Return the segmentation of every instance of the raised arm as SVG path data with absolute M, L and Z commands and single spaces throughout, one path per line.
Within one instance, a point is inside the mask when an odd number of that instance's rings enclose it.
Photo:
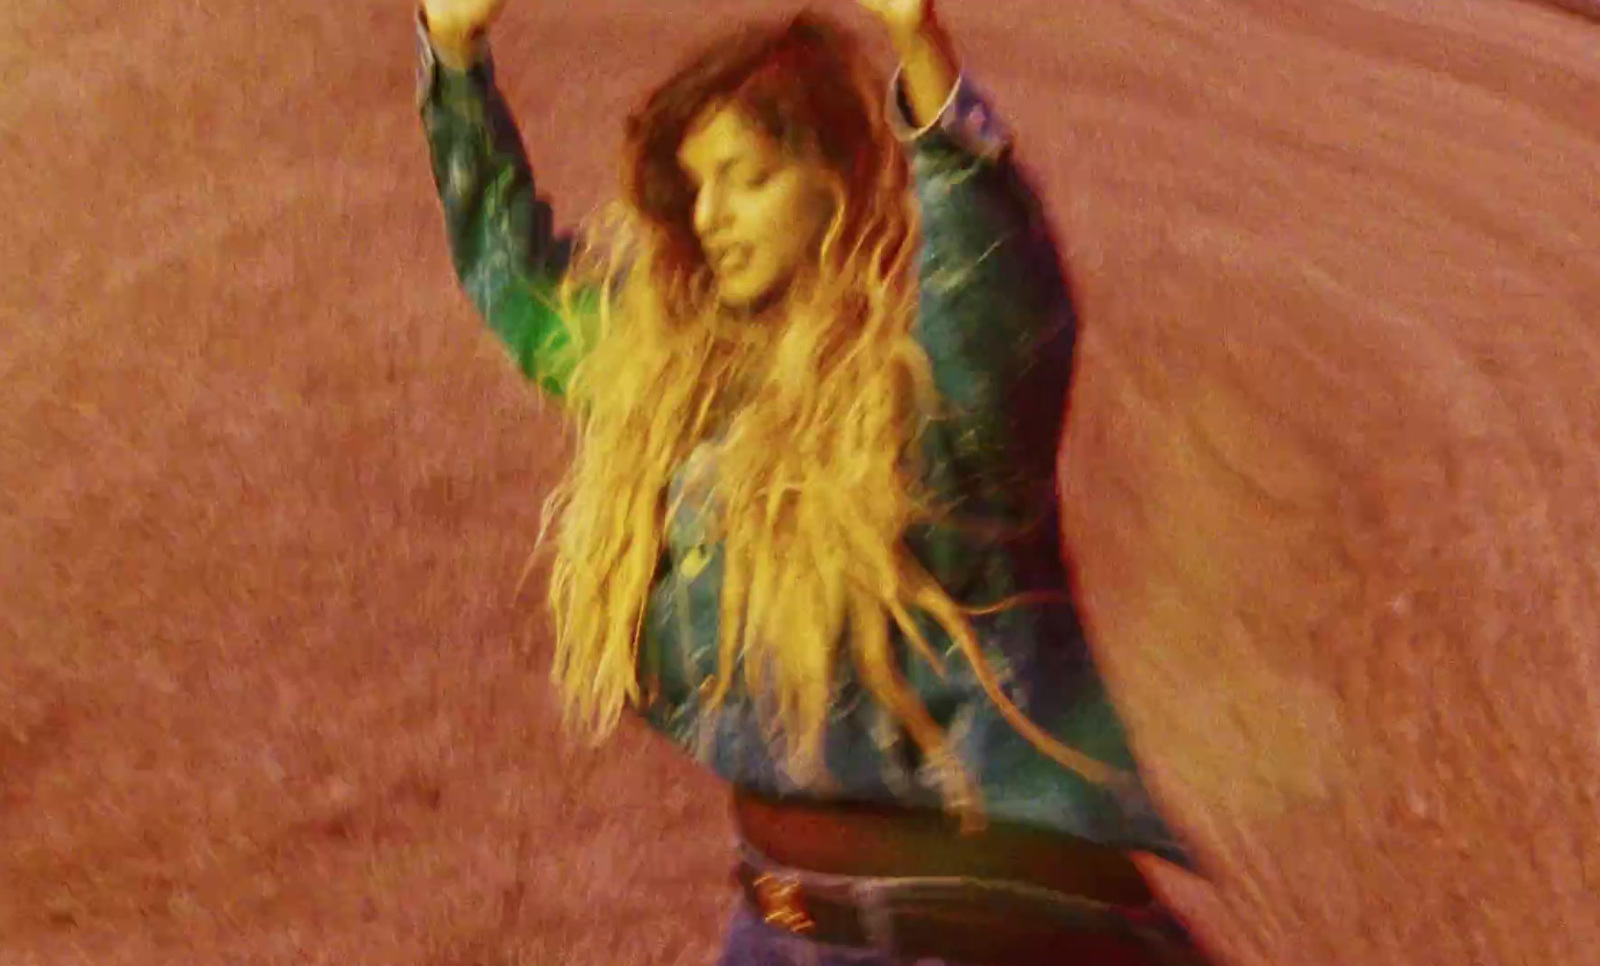
M 954 44 L 935 16 L 932 0 L 859 0 L 882 18 L 901 60 L 890 97 L 890 117 L 908 151 L 922 218 L 919 337 L 932 362 L 935 383 L 949 411 L 940 427 L 961 476 L 982 483 L 990 496 L 1016 495 L 1018 486 L 1048 493 L 1070 375 L 1075 328 L 1072 304 L 1057 248 L 1038 197 L 1012 159 L 1010 135 L 991 106 L 961 70 Z
M 417 10 L 419 71 L 418 106 L 431 155 L 434 178 L 444 214 L 453 264 L 462 287 L 483 319 L 505 343 L 522 372 L 552 395 L 562 395 L 572 363 L 569 331 L 557 307 L 557 292 L 571 252 L 571 240 L 554 235 L 550 205 L 539 198 L 518 130 L 495 84 L 485 31 L 502 0 L 426 0 Z

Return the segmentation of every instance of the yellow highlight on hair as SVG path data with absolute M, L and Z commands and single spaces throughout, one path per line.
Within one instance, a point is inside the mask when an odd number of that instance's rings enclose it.
M 836 230 L 828 235 L 814 275 L 798 286 L 784 325 L 768 332 L 741 329 L 717 308 L 706 277 L 671 270 L 659 232 L 622 206 L 604 228 L 610 247 L 582 253 L 561 294 L 575 353 L 568 388 L 579 444 L 571 467 L 546 504 L 542 544 L 554 523 L 549 602 L 557 638 L 553 674 L 568 725 L 599 739 L 611 733 L 627 706 L 642 703 L 638 661 L 644 611 L 662 552 L 670 509 L 663 504 L 672 475 L 699 442 L 718 438 L 714 521 L 724 554 L 717 674 L 706 714 L 726 699 L 741 662 L 748 692 L 770 698 L 792 774 L 816 773 L 839 661 L 849 660 L 868 691 L 903 726 L 933 765 L 946 805 L 969 829 L 984 822 L 979 794 L 941 730 L 897 667 L 891 625 L 932 667 L 942 666 L 913 617 L 932 616 L 975 669 L 981 686 L 1013 727 L 1057 762 L 1099 785 L 1115 780 L 1119 772 L 1062 744 L 1034 724 L 1007 698 L 982 654 L 969 615 L 998 609 L 960 606 L 920 564 L 901 539 L 909 527 L 937 513 L 921 486 L 916 440 L 938 403 L 926 354 L 914 337 L 918 219 L 901 157 L 892 149 L 873 199 L 863 199 L 861 242 L 842 252 Z

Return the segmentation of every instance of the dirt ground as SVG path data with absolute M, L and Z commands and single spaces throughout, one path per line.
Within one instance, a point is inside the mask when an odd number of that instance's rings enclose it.
M 566 444 L 454 288 L 414 104 L 409 6 L 402 0 L 123 4 L 107 0 L 12 0 L 0 10 L 0 318 L 0 964 L 417 964 L 421 966 L 658 966 L 709 963 L 729 903 L 727 824 L 718 788 L 636 728 L 596 752 L 562 741 L 547 696 L 537 577 L 517 596 L 543 495 Z M 1213 878 L 1152 870 L 1170 900 L 1229 964 L 1437 966 L 1600 963 L 1600 673 L 1593 650 L 1600 619 L 1600 392 L 1600 10 L 1588 0 L 1543 4 L 1513 0 L 944 0 L 974 70 L 1011 117 L 1059 221 L 1084 306 L 1085 338 L 1063 461 L 1067 535 L 1097 647 L 1163 803 Z M 622 111 L 686 44 L 717 24 L 790 6 L 767 0 L 515 0 L 496 36 L 502 76 L 560 217 L 574 220 L 610 193 Z

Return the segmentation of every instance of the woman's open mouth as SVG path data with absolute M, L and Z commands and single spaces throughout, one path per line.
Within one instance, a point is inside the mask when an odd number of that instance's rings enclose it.
M 749 263 L 753 255 L 753 248 L 746 244 L 735 244 L 719 250 L 715 253 L 712 266 L 717 275 L 726 275 L 736 273 L 744 269 Z

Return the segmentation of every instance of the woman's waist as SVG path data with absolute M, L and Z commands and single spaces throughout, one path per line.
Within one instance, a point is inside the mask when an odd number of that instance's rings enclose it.
M 778 863 L 823 874 L 883 878 L 979 879 L 1020 883 L 1117 905 L 1138 906 L 1151 901 L 1145 881 L 1128 856 L 1121 850 L 1056 830 L 991 818 L 983 830 L 963 833 L 955 818 L 935 809 L 866 802 L 839 802 L 769 796 L 746 789 L 735 789 L 733 812 L 738 831 L 747 845 Z

